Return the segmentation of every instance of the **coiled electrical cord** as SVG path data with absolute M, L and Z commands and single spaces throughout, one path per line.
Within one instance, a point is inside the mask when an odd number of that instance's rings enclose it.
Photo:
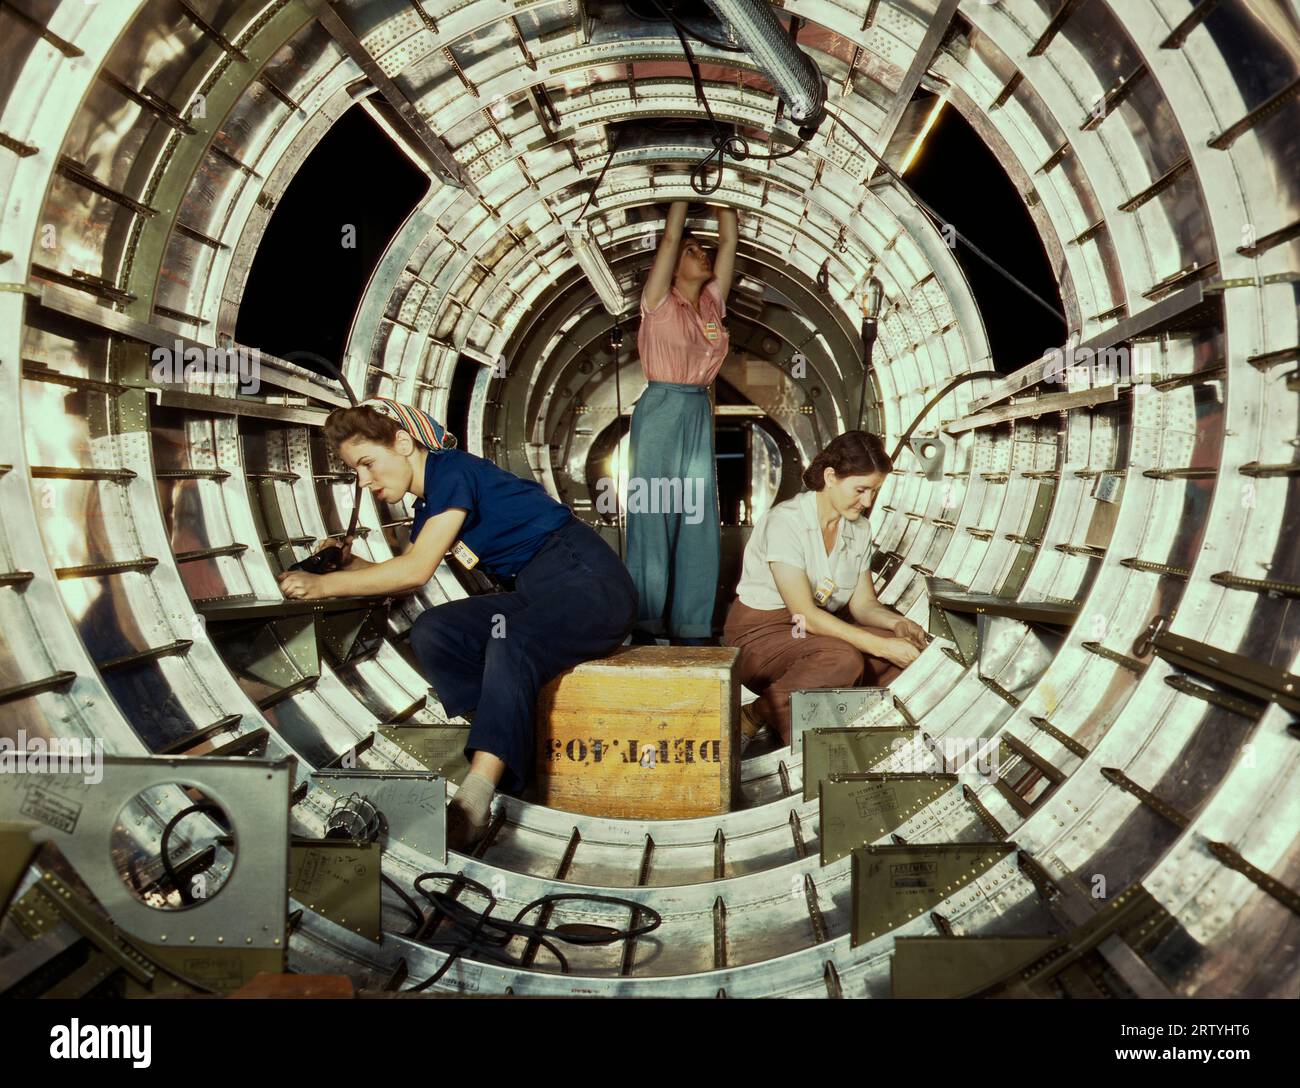
M 446 960 L 433 975 L 403 992 L 420 992 L 436 984 L 461 956 L 468 954 L 518 969 L 525 966 L 505 952 L 506 946 L 518 936 L 546 947 L 556 958 L 563 973 L 568 973 L 568 961 L 553 941 L 581 946 L 600 945 L 635 939 L 650 933 L 661 925 L 662 917 L 650 907 L 623 898 L 585 893 L 561 893 L 545 895 L 527 904 L 510 920 L 490 918 L 497 901 L 490 888 L 462 874 L 430 871 L 415 878 L 414 887 L 435 908 L 430 917 L 449 923 L 454 932 L 445 938 L 429 937 L 421 940 L 430 947 L 449 950 Z M 570 901 L 611 904 L 629 909 L 635 919 L 647 919 L 627 929 L 593 933 L 566 931 L 537 922 L 531 923 L 522 921 L 531 911 Z M 475 891 L 487 900 L 487 908 L 478 911 L 458 901 L 448 892 L 426 889 L 422 883 L 435 879 L 450 880 Z
M 162 866 L 169 880 L 179 893 L 183 904 L 191 905 L 196 899 L 188 886 L 183 882 L 171 863 L 169 856 L 169 846 L 172 833 L 181 820 L 195 812 L 205 812 L 212 816 L 220 817 L 223 823 L 226 819 L 224 810 L 214 802 L 199 802 L 188 806 L 176 813 L 165 826 L 161 838 L 160 850 Z M 213 862 L 209 862 L 203 869 L 210 868 Z
M 801 150 L 805 142 L 802 138 L 786 151 L 759 155 L 750 153 L 748 141 L 742 135 L 725 133 L 715 117 L 705 93 L 697 62 L 687 40 L 688 33 L 707 44 L 723 48 L 720 44 L 709 41 L 689 30 L 658 0 L 652 0 L 655 6 L 673 26 L 679 38 L 689 67 L 697 98 L 703 107 L 713 130 L 713 150 L 692 169 L 691 184 L 694 191 L 701 196 L 712 195 L 721 187 L 727 156 L 738 162 L 749 160 L 758 161 L 776 161 L 790 156 Z M 710 183 L 707 176 L 716 157 L 717 178 Z M 727 46 L 732 51 L 745 52 L 741 48 Z
M 400 898 L 410 914 L 414 922 L 413 928 L 407 931 L 403 936 L 408 937 L 415 937 L 424 924 L 424 917 L 419 906 L 409 894 L 395 881 L 381 872 L 381 880 Z

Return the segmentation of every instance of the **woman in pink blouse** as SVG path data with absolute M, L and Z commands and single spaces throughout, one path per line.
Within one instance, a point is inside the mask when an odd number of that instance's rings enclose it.
M 729 208 L 718 209 L 719 243 L 716 265 L 697 238 L 683 232 L 688 202 L 673 202 L 642 297 L 638 349 L 648 386 L 635 408 L 631 420 L 629 487 L 650 501 L 628 506 L 628 565 L 641 602 L 634 637 L 640 642 L 665 635 L 679 645 L 698 645 L 710 642 L 720 560 L 720 534 L 712 411 L 708 390 L 729 351 L 729 335 L 723 323 L 734 269 L 738 232 L 736 212 Z

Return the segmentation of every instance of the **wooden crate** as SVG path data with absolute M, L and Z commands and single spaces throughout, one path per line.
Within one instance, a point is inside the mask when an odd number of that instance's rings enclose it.
M 539 694 L 537 724 L 538 802 L 567 811 L 622 818 L 670 819 L 714 815 L 732 810 L 739 803 L 739 686 L 733 674 L 739 651 L 733 648 L 628 646 L 598 660 L 582 664 L 551 681 Z

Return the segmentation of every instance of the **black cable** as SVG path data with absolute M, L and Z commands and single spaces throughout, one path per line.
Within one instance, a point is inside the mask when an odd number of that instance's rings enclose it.
M 489 901 L 485 910 L 477 911 L 453 898 L 449 893 L 427 891 L 420 886 L 420 880 L 430 877 L 445 879 L 452 874 L 423 874 L 416 882 L 417 889 L 434 905 L 441 916 L 464 935 L 430 939 L 426 938 L 423 942 L 435 948 L 450 947 L 449 958 L 434 975 L 411 990 L 422 990 L 432 985 L 446 973 L 455 961 L 468 951 L 507 966 L 523 966 L 504 950 L 515 936 L 524 936 L 546 947 L 556 958 L 565 974 L 568 970 L 567 960 L 548 938 L 549 933 L 539 926 L 520 926 L 516 924 L 527 908 L 512 921 L 490 918 L 491 913 L 496 905 L 496 898 L 486 887 L 462 875 L 458 878 L 463 886 L 471 886 Z
M 616 130 L 610 148 L 608 156 L 582 209 L 573 221 L 574 225 L 578 224 L 584 217 L 596 192 L 599 188 L 608 169 L 612 162 L 622 138 L 622 130 Z
M 162 865 L 167 877 L 180 894 L 183 904 L 188 905 L 194 903 L 194 898 L 188 886 L 184 884 L 169 860 L 169 840 L 175 828 L 184 817 L 202 811 L 221 816 L 224 822 L 225 812 L 220 806 L 212 802 L 199 802 L 188 806 L 174 815 L 165 826 L 162 836 L 160 849 Z M 209 868 L 213 862 L 196 871 L 201 872 Z
M 868 315 L 864 314 L 861 326 L 861 338 L 863 345 L 863 353 L 862 362 L 863 372 L 858 411 L 854 428 L 860 430 L 865 407 L 865 391 L 870 375 L 872 355 L 874 351 L 874 346 L 878 338 L 879 314 Z
M 1068 318 L 1060 309 L 1044 299 L 973 243 L 952 224 L 945 222 L 938 212 L 919 196 L 906 182 L 859 134 L 853 127 L 835 113 L 827 109 L 827 112 L 894 181 L 931 220 L 936 227 L 942 228 L 946 226 L 952 230 L 957 240 L 961 242 L 976 256 L 1048 311 L 1068 324 Z
M 406 893 L 402 887 L 389 877 L 381 872 L 381 880 L 398 895 L 411 914 L 415 923 L 414 928 L 408 931 L 404 936 L 409 937 L 415 936 L 423 925 L 425 920 L 424 916 L 416 902 Z
M 622 454 L 622 421 L 620 364 L 621 348 L 623 340 L 623 331 L 616 316 L 610 339 L 614 357 L 614 373 L 616 396 L 615 444 L 615 473 L 614 488 L 617 513 L 616 522 L 616 530 L 618 538 L 618 553 L 621 562 L 624 557 L 624 534 L 625 516 L 618 490 L 624 468 Z
M 663 921 L 659 913 L 645 905 L 617 897 L 585 893 L 557 893 L 545 895 L 527 904 L 510 920 L 490 918 L 497 901 L 490 889 L 463 874 L 432 872 L 419 875 L 414 882 L 416 890 L 428 900 L 440 917 L 451 925 L 453 933 L 445 938 L 425 938 L 423 942 L 431 947 L 449 949 L 446 960 L 435 973 L 405 992 L 424 991 L 441 979 L 458 959 L 467 953 L 507 966 L 521 968 L 525 964 L 512 958 L 504 949 L 516 937 L 545 946 L 556 958 L 563 973 L 568 973 L 568 962 L 551 939 L 578 946 L 600 945 L 636 939 L 657 929 Z M 564 932 L 538 922 L 529 923 L 522 920 L 532 911 L 569 901 L 612 904 L 635 912 L 635 917 L 649 919 L 645 923 L 623 930 L 610 928 L 602 933 Z M 447 892 L 427 890 L 422 883 L 434 879 L 449 880 L 478 892 L 488 902 L 485 909 L 477 910 L 458 901 Z
M 440 922 L 445 918 L 454 929 L 468 930 L 467 934 L 449 939 L 423 938 L 423 942 L 435 948 L 446 945 L 451 947 L 446 960 L 434 974 L 410 988 L 410 992 L 420 992 L 434 985 L 466 951 L 473 951 L 477 957 L 502 962 L 505 954 L 497 949 L 506 943 L 494 934 L 480 941 L 489 913 L 496 906 L 496 898 L 490 890 L 480 883 L 460 874 L 426 873 L 416 878 L 414 886 L 433 906 Z M 482 912 L 475 912 L 461 904 L 447 892 L 429 891 L 421 886 L 421 882 L 428 879 L 445 879 L 449 878 L 463 886 L 470 886 L 488 900 L 488 907 Z M 466 918 L 473 918 L 473 925 L 467 925 Z
M 750 153 L 748 143 L 742 135 L 725 133 L 714 115 L 706 95 L 696 60 L 687 40 L 684 28 L 664 7 L 660 0 L 651 0 L 675 29 L 686 57 L 697 99 L 704 109 L 713 131 L 713 150 L 692 169 L 691 186 L 698 195 L 707 196 L 716 192 L 721 186 L 728 154 L 736 161 L 776 161 L 791 156 L 803 148 L 805 141 L 801 138 L 786 151 L 761 155 Z M 711 184 L 707 181 L 709 165 L 717 157 L 717 180 Z
M 983 370 L 964 373 L 951 380 L 937 393 L 926 404 L 903 433 L 891 455 L 891 462 L 896 461 L 904 446 L 918 424 L 942 399 L 955 389 L 966 382 L 982 378 L 998 379 L 1004 376 L 1000 372 L 993 370 Z

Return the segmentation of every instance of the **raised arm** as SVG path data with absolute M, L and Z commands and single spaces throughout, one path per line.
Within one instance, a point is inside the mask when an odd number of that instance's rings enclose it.
M 687 201 L 675 201 L 670 205 L 665 228 L 642 296 L 646 309 L 654 309 L 667 298 L 675 274 L 688 205 Z
M 717 214 L 719 233 L 719 246 L 716 260 L 714 264 L 714 277 L 716 281 L 720 298 L 725 303 L 730 290 L 733 278 L 738 239 L 738 221 L 735 209 L 728 207 L 720 207 Z

